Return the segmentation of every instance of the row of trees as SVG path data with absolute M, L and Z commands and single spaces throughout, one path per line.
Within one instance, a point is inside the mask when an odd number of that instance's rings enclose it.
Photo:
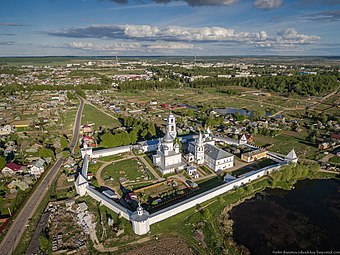
M 211 115 L 204 121 L 204 126 L 207 127 L 220 126 L 222 125 L 224 121 L 224 117 L 222 116 L 217 117 L 217 118 Z
M 113 133 L 113 131 L 109 130 L 102 134 L 99 138 L 100 142 L 100 146 L 105 148 L 121 146 L 125 145 L 134 144 L 139 140 L 143 140 L 152 138 L 156 137 L 157 133 L 156 127 L 154 123 L 142 121 L 137 119 L 130 116 L 126 117 L 124 116 L 120 116 L 119 119 L 123 126 L 127 128 L 127 131 Z
M 291 77 L 287 76 L 265 76 L 257 77 L 235 78 L 210 78 L 193 81 L 190 85 L 191 87 L 196 88 L 212 87 L 221 86 L 239 86 L 255 88 L 260 89 L 265 89 L 281 93 L 294 93 L 300 95 L 308 96 L 313 95 L 321 95 L 334 90 L 339 86 L 337 80 L 337 76 L 319 75 L 296 75 Z
M 271 175 L 272 179 L 272 185 L 275 187 L 279 187 L 289 189 L 296 181 L 308 178 L 308 177 L 312 177 L 319 171 L 320 167 L 318 164 L 304 165 L 306 164 L 299 163 L 294 165 L 292 164 L 287 165 L 284 169 L 281 170 L 276 172 Z
M 109 88 L 111 86 L 107 85 L 95 85 L 91 84 L 71 85 L 38 85 L 34 84 L 28 85 L 16 84 L 12 84 L 10 85 L 6 85 L 1 88 L 4 94 L 8 94 L 9 95 L 15 93 L 13 92 L 22 91 L 46 91 L 44 90 L 51 91 L 74 91 L 78 94 L 79 93 L 84 93 L 80 91 L 87 90 L 105 90 Z
M 142 90 L 157 89 L 168 89 L 179 88 L 180 86 L 181 85 L 177 82 L 173 80 L 157 81 L 153 80 L 151 81 L 129 81 L 121 83 L 119 86 L 120 91 Z

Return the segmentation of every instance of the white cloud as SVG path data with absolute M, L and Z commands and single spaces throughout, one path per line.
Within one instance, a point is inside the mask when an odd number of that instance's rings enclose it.
M 297 32 L 297 30 L 293 28 L 287 28 L 289 29 L 284 29 L 278 32 L 276 38 L 269 38 L 265 40 L 255 42 L 254 44 L 258 47 L 284 48 L 295 48 L 300 45 L 315 44 L 319 42 L 320 38 L 319 36 L 302 34 Z
M 185 50 L 197 48 L 198 50 L 199 48 L 194 46 L 193 44 L 181 43 L 177 43 L 161 42 L 157 42 L 152 44 L 151 44 L 146 47 L 149 49 L 153 49 L 158 50 L 156 49 L 167 50 L 165 49 L 174 50 Z
M 122 39 L 141 40 L 152 41 L 156 40 L 173 41 L 185 41 L 189 42 L 191 41 L 202 42 L 223 41 L 236 42 L 249 41 L 259 37 L 259 33 L 243 32 L 237 32 L 233 29 L 218 27 L 189 28 L 185 27 L 173 26 L 161 27 L 145 25 L 92 25 L 92 26 L 76 28 L 72 28 L 60 31 L 47 32 L 47 34 L 61 37 L 80 38 L 89 38 L 112 39 Z
M 254 3 L 257 8 L 264 9 L 272 9 L 277 8 L 281 6 L 283 2 L 283 0 L 256 0 L 255 3 Z
M 181 0 L 187 3 L 188 5 L 193 6 L 200 6 L 217 5 L 231 5 L 237 2 L 239 0 Z M 179 0 L 155 0 L 155 2 L 160 3 L 169 3 L 175 1 L 181 1 Z
M 86 38 L 122 41 L 122 43 L 114 43 L 107 45 L 94 45 L 90 43 L 72 43 L 68 47 L 98 50 L 111 50 L 120 51 L 148 49 L 151 50 L 160 49 L 179 50 L 192 49 L 198 45 L 205 45 L 211 43 L 218 43 L 228 45 L 253 45 L 257 47 L 269 47 L 273 48 L 296 47 L 300 45 L 315 44 L 320 40 L 320 37 L 313 35 L 306 35 L 293 28 L 284 29 L 272 36 L 265 31 L 256 32 L 238 31 L 233 29 L 221 27 L 211 27 L 193 28 L 174 26 L 161 27 L 145 25 L 130 25 L 94 25 L 86 27 L 69 29 L 60 31 L 48 32 L 49 35 L 72 38 Z
M 191 50 L 195 48 L 199 49 L 199 47 L 196 47 L 192 44 L 173 42 L 174 43 L 166 42 L 140 43 L 131 43 L 126 42 L 122 43 L 104 44 L 104 45 L 85 42 L 72 42 L 67 44 L 64 46 L 58 46 L 60 47 L 64 47 L 73 49 L 84 50 L 104 51 L 125 52 L 131 51 L 140 52 L 158 52 L 178 50 Z M 54 47 L 56 46 L 51 46 Z
M 3 45 L 13 45 L 14 43 L 14 41 L 5 41 L 1 39 L 0 40 L 0 46 Z
M 191 6 L 199 6 L 218 5 L 229 5 L 233 4 L 239 0 L 153 0 L 157 3 L 163 4 L 167 4 L 171 2 L 177 2 L 181 1 L 186 3 Z M 115 2 L 119 4 L 126 4 L 133 1 L 125 0 L 111 0 L 109 1 Z
M 74 49 L 88 50 L 105 51 L 124 51 L 135 50 L 141 48 L 141 44 L 139 43 L 116 43 L 104 45 L 90 43 L 84 42 L 72 42 L 65 45 L 68 47 Z

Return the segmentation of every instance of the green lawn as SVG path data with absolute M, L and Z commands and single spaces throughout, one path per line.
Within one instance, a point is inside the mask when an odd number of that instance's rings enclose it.
M 153 177 L 150 173 L 149 175 L 147 170 L 146 169 L 144 174 L 140 168 L 139 170 L 140 166 L 138 163 L 139 161 L 136 159 L 127 159 L 129 160 L 125 160 L 114 163 L 107 166 L 103 169 L 100 176 L 110 184 L 113 184 L 114 186 L 119 185 L 120 179 L 121 178 L 126 178 L 128 181 L 137 183 L 140 182 L 145 182 L 144 177 L 148 174 L 150 178 L 154 178 Z M 110 177 L 114 178 L 111 182 Z M 140 165 L 143 166 L 141 168 L 145 167 L 144 165 Z
M 337 164 L 340 164 L 340 157 L 338 156 L 334 156 L 336 157 L 332 157 L 329 161 L 329 162 Z
M 5 215 L 9 214 L 9 212 L 7 208 L 7 206 L 4 206 L 9 203 L 10 205 L 10 211 L 11 209 L 13 213 L 13 200 L 3 200 L 1 197 L 0 202 L 0 215 Z
M 258 170 L 264 167 L 269 166 L 275 164 L 275 162 L 270 159 L 266 158 L 265 158 L 258 160 L 254 162 L 253 163 L 236 170 L 231 173 L 235 176 L 239 176 L 244 174 L 248 172 Z
M 103 164 L 104 163 L 98 162 L 95 164 L 90 163 L 89 166 L 88 171 L 93 173 L 93 175 L 95 175 L 97 171 Z
M 95 123 L 94 127 L 96 128 L 103 127 L 111 128 L 120 126 L 120 123 L 115 119 L 105 114 L 94 107 L 90 105 L 86 104 L 85 103 L 82 120 L 82 124 L 88 124 Z
M 63 115 L 63 119 L 62 123 L 64 124 L 64 128 L 67 129 L 72 129 L 75 119 L 75 117 L 77 110 L 75 109 L 71 109 L 73 110 L 68 111 Z
M 269 137 L 258 135 L 254 137 L 254 143 L 259 146 L 263 146 L 269 144 L 275 144 L 270 150 L 271 151 L 279 153 L 286 155 L 294 148 L 298 156 L 302 158 L 315 159 L 318 149 L 314 146 L 310 144 L 306 141 L 306 136 L 302 134 L 298 136 L 291 136 L 283 134 L 276 137 Z

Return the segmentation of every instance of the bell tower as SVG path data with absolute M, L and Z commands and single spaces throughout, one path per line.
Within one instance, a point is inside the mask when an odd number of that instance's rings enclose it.
M 173 139 L 175 139 L 177 135 L 176 126 L 176 121 L 174 115 L 171 113 L 169 113 L 167 120 L 166 128 L 169 133 Z
M 201 132 L 200 131 L 198 139 L 196 140 L 195 147 L 195 162 L 198 164 L 203 164 L 204 162 L 204 150 L 203 137 Z

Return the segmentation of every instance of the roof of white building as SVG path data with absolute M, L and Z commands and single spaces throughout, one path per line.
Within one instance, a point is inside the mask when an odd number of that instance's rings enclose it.
M 234 156 L 233 155 L 217 147 L 210 144 L 206 144 L 204 145 L 205 149 L 205 154 L 211 158 L 215 160 L 218 160 L 230 157 Z
M 92 154 L 92 155 L 96 155 L 109 152 L 118 151 L 128 149 L 132 147 L 131 145 L 129 145 L 125 146 L 117 147 L 105 149 L 93 151 Z
M 81 175 L 83 174 L 79 174 L 76 180 L 75 185 L 78 186 L 82 185 L 83 184 L 87 183 L 87 180 Z
M 149 213 L 141 207 L 139 206 L 136 211 L 132 213 L 131 218 L 134 221 L 139 222 L 146 221 L 149 217 Z M 138 212 L 139 211 L 141 212 Z

